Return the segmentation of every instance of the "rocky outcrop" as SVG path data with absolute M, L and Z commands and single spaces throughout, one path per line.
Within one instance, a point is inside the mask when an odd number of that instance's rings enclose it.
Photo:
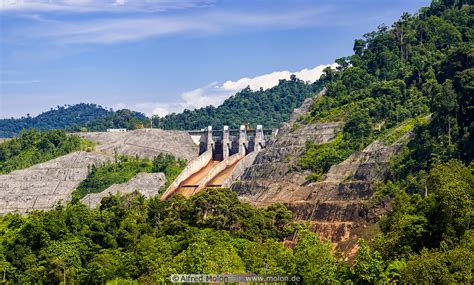
M 93 132 L 77 133 L 79 136 L 97 143 L 96 151 L 112 154 L 116 152 L 120 154 L 152 158 L 161 153 L 167 153 L 179 158 L 189 161 L 198 156 L 198 149 L 191 137 L 186 131 L 176 131 L 156 129 L 140 129 L 126 132 Z
M 120 184 L 116 184 L 111 186 L 105 190 L 99 193 L 94 193 L 86 195 L 81 201 L 83 204 L 87 205 L 92 208 L 96 208 L 104 197 L 117 194 L 117 193 L 126 194 L 132 193 L 136 191 L 148 198 L 157 195 L 159 191 L 166 183 L 166 176 L 162 173 L 138 173 L 134 178 L 129 181 L 125 183 Z
M 253 164 L 247 168 L 242 177 L 240 183 L 234 184 L 233 189 L 238 192 L 243 200 L 246 200 L 254 204 L 260 204 L 276 202 L 289 202 L 301 200 L 305 200 L 308 195 L 308 189 L 304 186 L 306 182 L 306 177 L 310 173 L 297 169 L 297 158 L 303 153 L 306 140 L 312 140 L 322 143 L 330 141 L 336 134 L 339 129 L 339 123 L 326 123 L 303 126 L 295 130 L 287 129 L 282 129 L 275 140 L 270 142 L 269 145 L 258 154 Z
M 292 119 L 284 127 L 273 141 L 263 150 L 259 153 L 253 164 L 247 168 L 240 181 L 232 185 L 232 189 L 237 192 L 241 200 L 249 202 L 257 206 L 265 206 L 276 202 L 285 204 L 294 213 L 294 217 L 298 220 L 311 221 L 312 228 L 322 236 L 328 238 L 337 243 L 349 238 L 353 229 L 377 221 L 382 208 L 387 205 L 370 205 L 369 201 L 373 194 L 375 182 L 386 178 L 390 159 L 397 153 L 406 137 L 390 145 L 385 145 L 379 141 L 375 141 L 361 151 L 354 153 L 340 164 L 334 165 L 320 181 L 311 183 L 305 179 L 310 173 L 301 169 L 297 165 L 297 159 L 304 152 L 306 140 L 322 144 L 331 141 L 340 130 L 341 124 L 337 122 L 307 124 L 295 127 L 296 119 L 309 110 L 310 102 L 308 101 L 292 115 Z
M 97 153 L 79 151 L 52 160 L 47 162 L 35 165 L 27 169 L 15 171 L 5 175 L 0 175 L 0 213 L 15 212 L 25 213 L 33 209 L 47 210 L 52 208 L 60 201 L 69 201 L 71 198 L 71 193 L 88 174 L 88 167 L 93 164 L 100 164 L 112 160 L 113 156 Z

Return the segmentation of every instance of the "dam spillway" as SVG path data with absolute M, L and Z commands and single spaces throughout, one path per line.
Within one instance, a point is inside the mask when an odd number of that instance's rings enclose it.
M 248 154 L 258 152 L 265 147 L 267 140 L 273 135 L 273 130 L 264 130 L 261 125 L 257 125 L 257 129 L 251 130 L 242 125 L 238 130 L 231 130 L 226 126 L 221 130 L 213 130 L 211 126 L 206 129 L 199 131 L 189 131 L 190 135 L 194 137 L 195 142 L 199 142 L 199 157 L 191 161 L 181 173 L 162 195 L 160 200 L 165 200 L 175 194 L 180 194 L 185 197 L 189 197 L 199 192 L 208 187 L 224 187 L 229 184 L 234 170 Z

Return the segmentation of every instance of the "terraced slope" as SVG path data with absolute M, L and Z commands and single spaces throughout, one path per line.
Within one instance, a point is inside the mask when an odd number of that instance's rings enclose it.
M 88 167 L 93 164 L 97 164 L 112 160 L 113 156 L 104 154 L 78 151 L 26 169 L 15 171 L 5 175 L 0 175 L 0 213 L 15 212 L 25 213 L 33 209 L 39 209 L 43 210 L 50 209 L 56 205 L 59 201 L 69 201 L 71 198 L 71 193 L 88 174 Z
M 389 161 L 402 145 L 409 133 L 392 144 L 386 145 L 380 141 L 375 141 L 359 152 L 355 152 L 340 164 L 333 165 L 320 181 L 309 183 L 306 179 L 310 172 L 302 170 L 297 166 L 297 159 L 305 149 L 305 141 L 311 140 L 317 143 L 325 143 L 331 141 L 340 129 L 342 124 L 338 122 L 316 123 L 294 127 L 297 117 L 305 113 L 312 102 L 308 101 L 300 109 L 296 110 L 291 120 L 279 133 L 275 139 L 267 147 L 259 153 L 252 166 L 246 169 L 239 182 L 233 184 L 232 189 L 238 192 L 240 199 L 251 203 L 257 206 L 265 206 L 277 202 L 286 204 L 292 211 L 297 220 L 309 220 L 313 225 L 313 229 L 322 236 L 328 238 L 337 243 L 348 239 L 353 231 L 360 226 L 365 226 L 377 219 L 374 212 L 380 210 L 380 205 L 373 207 L 367 205 L 373 193 L 375 182 L 386 177 Z
M 104 132 L 94 132 L 78 133 L 79 136 L 98 143 L 96 150 L 102 152 L 113 154 L 116 152 L 120 154 L 152 158 L 160 153 L 166 153 L 171 154 L 177 158 L 188 160 L 188 161 L 198 156 L 198 149 L 187 132 L 183 131 L 172 131 L 157 129 L 140 129 L 122 133 Z

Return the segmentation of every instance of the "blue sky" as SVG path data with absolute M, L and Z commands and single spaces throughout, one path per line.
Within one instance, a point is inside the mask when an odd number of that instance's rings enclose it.
M 184 0 L 180 1 L 158 0 L 0 0 L 0 118 L 19 117 L 27 114 L 36 115 L 55 106 L 82 102 L 95 103 L 116 109 L 125 107 L 151 114 L 164 114 L 211 104 L 218 105 L 226 98 L 247 85 L 267 88 L 294 72 L 307 81 L 317 79 L 324 65 L 332 64 L 336 58 L 352 54 L 353 40 L 376 28 L 381 22 L 390 25 L 406 11 L 412 13 L 429 4 L 429 0 L 355 0 L 351 1 L 333 0 L 310 1 L 296 0 L 247 0 L 240 1 Z

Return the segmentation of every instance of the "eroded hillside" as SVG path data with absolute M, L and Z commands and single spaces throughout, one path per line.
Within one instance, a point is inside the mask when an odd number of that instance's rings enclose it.
M 5 175 L 0 175 L 0 205 L 1 213 L 13 212 L 17 211 L 23 213 L 33 209 L 39 209 L 43 210 L 50 209 L 56 205 L 59 201 L 69 201 L 72 192 L 87 175 L 89 166 L 93 164 L 99 164 L 114 159 L 111 155 L 79 151 L 49 161 L 44 163 L 38 164 L 26 169 L 15 171 Z
M 51 209 L 60 202 L 66 202 L 71 200 L 71 194 L 88 175 L 92 165 L 99 166 L 107 162 L 115 161 L 115 155 L 122 155 L 136 156 L 144 158 L 152 158 L 160 154 L 169 154 L 182 159 L 189 160 L 197 156 L 197 148 L 188 133 L 179 131 L 164 131 L 156 129 L 142 129 L 123 133 L 80 133 L 81 136 L 96 143 L 95 150 L 91 151 L 78 151 L 20 170 L 14 171 L 8 174 L 0 175 L 0 213 L 17 212 L 24 213 L 36 209 L 46 210 Z M 163 174 L 153 173 L 146 173 L 127 183 L 113 186 L 107 192 L 117 193 L 119 191 L 123 193 L 130 193 L 137 190 L 148 196 L 157 192 L 166 182 Z M 99 193 L 91 195 L 96 205 L 98 197 L 105 196 Z
M 79 136 L 97 143 L 96 150 L 102 152 L 113 154 L 116 152 L 125 155 L 145 157 L 151 158 L 161 153 L 166 153 L 182 159 L 190 160 L 198 156 L 197 147 L 192 140 L 188 133 L 184 131 L 178 131 L 155 129 L 139 129 L 122 133 L 106 132 L 94 132 L 78 133 Z
M 319 100 L 325 93 L 321 92 L 317 97 L 309 99 L 298 109 L 294 111 L 289 122 L 282 127 L 277 136 L 267 147 L 259 153 L 252 166 L 246 169 L 240 180 L 232 185 L 232 189 L 238 193 L 241 200 L 247 201 L 256 206 L 267 206 L 273 203 L 283 203 L 292 211 L 296 220 L 303 221 L 310 221 L 312 229 L 321 236 L 338 243 L 348 240 L 357 229 L 376 222 L 389 205 L 383 201 L 375 205 L 371 200 L 377 182 L 384 181 L 388 173 L 390 160 L 397 154 L 410 137 L 412 133 L 406 130 L 406 124 L 396 127 L 393 132 L 400 128 L 405 128 L 405 132 L 398 137 L 391 143 L 378 138 L 360 151 L 355 151 L 340 163 L 331 166 L 329 170 L 317 181 L 312 182 L 308 178 L 312 172 L 299 166 L 298 159 L 306 151 L 308 141 L 320 145 L 333 142 L 337 135 L 342 132 L 343 122 L 320 122 L 306 123 L 299 119 L 308 115 L 315 100 Z

